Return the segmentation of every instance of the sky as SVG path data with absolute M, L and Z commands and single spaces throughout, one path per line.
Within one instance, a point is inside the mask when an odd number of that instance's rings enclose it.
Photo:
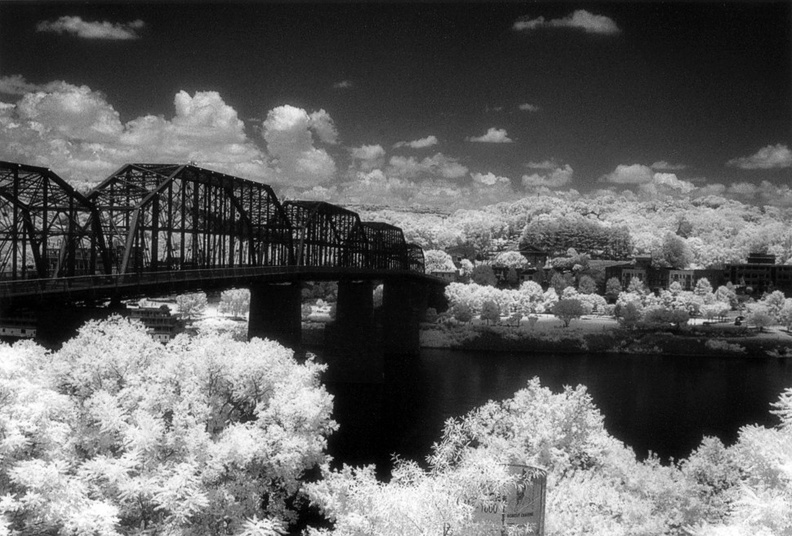
M 792 204 L 792 3 L 706 2 L 573 2 L 279 3 L 7 2 L 0 2 L 0 159 L 47 167 L 73 183 L 96 183 L 129 162 L 188 163 L 271 184 L 282 196 L 345 203 L 468 208 L 550 192 L 630 191 L 645 197 L 719 195 L 748 201 Z

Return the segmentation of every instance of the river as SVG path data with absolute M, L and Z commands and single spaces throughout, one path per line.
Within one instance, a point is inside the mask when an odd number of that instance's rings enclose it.
M 328 382 L 328 390 L 335 395 L 335 418 L 341 427 L 330 440 L 330 451 L 336 461 L 355 465 L 376 463 L 381 472 L 389 471 L 391 454 L 423 463 L 434 442 L 440 439 L 444 421 L 450 417 L 457 417 L 488 401 L 510 398 L 532 378 L 537 375 L 543 384 L 558 393 L 565 385 L 585 385 L 604 417 L 607 432 L 630 446 L 641 459 L 651 451 L 666 459 L 687 457 L 705 435 L 713 435 L 730 445 L 737 437 L 739 428 L 747 424 L 775 425 L 778 421 L 769 411 L 783 389 L 792 386 L 792 360 L 760 357 L 722 358 L 645 355 L 571 355 L 496 353 L 424 349 L 412 366 L 404 368 L 397 377 L 382 383 Z

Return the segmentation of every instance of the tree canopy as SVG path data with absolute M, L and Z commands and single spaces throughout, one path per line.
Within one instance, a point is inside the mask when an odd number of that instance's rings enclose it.
M 13 532 L 44 534 L 240 534 L 252 526 L 284 527 L 296 516 L 291 500 L 300 487 L 302 472 L 326 461 L 326 438 L 336 427 L 330 416 L 333 398 L 318 383 L 322 367 L 310 361 L 298 365 L 291 351 L 272 341 L 237 342 L 225 335 L 180 336 L 166 346 L 152 340 L 141 325 L 115 317 L 107 321 L 87 323 L 60 351 L 49 354 L 34 344 L 0 345 L 0 385 L 9 398 L 0 407 L 0 439 L 3 527 Z
M 526 246 L 531 245 L 547 251 L 550 255 L 560 255 L 572 247 L 578 251 L 603 258 L 614 259 L 623 259 L 629 257 L 632 253 L 632 241 L 628 228 L 621 226 L 608 226 L 593 220 L 581 217 L 562 217 L 560 218 L 537 218 L 527 224 L 522 234 L 521 245 Z

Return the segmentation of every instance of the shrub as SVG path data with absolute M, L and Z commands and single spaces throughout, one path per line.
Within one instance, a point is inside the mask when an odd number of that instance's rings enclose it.
M 454 319 L 465 324 L 471 321 L 473 317 L 473 313 L 471 309 L 467 304 L 463 303 L 458 303 L 453 306 L 451 312 Z
M 717 339 L 708 339 L 705 343 L 705 347 L 711 350 L 716 351 L 728 353 L 738 353 L 742 354 L 746 353 L 746 348 L 738 344 L 733 344 L 723 340 Z

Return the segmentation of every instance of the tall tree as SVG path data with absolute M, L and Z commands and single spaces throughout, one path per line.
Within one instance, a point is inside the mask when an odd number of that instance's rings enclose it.
M 230 289 L 222 292 L 219 307 L 219 312 L 226 314 L 230 314 L 236 317 L 242 316 L 248 313 L 250 309 L 250 291 L 247 289 Z
M 584 310 L 583 306 L 579 300 L 570 298 L 558 300 L 553 309 L 553 314 L 563 321 L 564 327 L 568 327 L 570 323 L 573 319 L 579 318 L 584 314 Z
M 452 271 L 456 269 L 452 257 L 446 252 L 439 250 L 424 250 L 425 266 L 425 272 L 430 273 L 438 271 L 442 272 L 447 271 Z
M 177 296 L 176 301 L 179 311 L 182 317 L 189 320 L 203 314 L 207 306 L 207 299 L 206 294 L 202 292 L 190 293 Z
M 239 534 L 254 528 L 271 530 L 283 528 L 295 517 L 291 499 L 302 488 L 301 475 L 316 465 L 326 462 L 326 437 L 337 427 L 331 419 L 332 398 L 318 383 L 323 367 L 310 361 L 300 366 L 291 351 L 272 341 L 237 342 L 225 335 L 179 336 L 167 346 L 154 342 L 140 325 L 116 317 L 104 322 L 90 322 L 57 352 L 48 355 L 31 347 L 0 347 L 4 364 L 9 356 L 22 365 L 16 384 L 28 391 L 32 382 L 40 382 L 25 398 L 13 397 L 22 411 L 0 420 L 3 432 L 0 480 L 4 487 L 4 511 L 15 512 L 6 528 L 21 534 Z M 0 382 L 7 386 L 9 366 L 0 371 Z M 10 437 L 8 423 L 24 424 Z
M 496 286 L 497 282 L 497 278 L 491 266 L 486 264 L 479 264 L 474 267 L 471 274 L 471 281 L 482 286 Z
M 661 265 L 675 269 L 684 269 L 688 267 L 693 260 L 693 255 L 685 239 L 673 233 L 668 232 L 665 236 L 661 248 L 660 255 L 656 257 Z
M 480 315 L 481 319 L 486 321 L 488 324 L 493 323 L 497 324 L 500 319 L 501 310 L 499 306 L 496 302 L 491 300 L 488 300 L 483 303 Z

